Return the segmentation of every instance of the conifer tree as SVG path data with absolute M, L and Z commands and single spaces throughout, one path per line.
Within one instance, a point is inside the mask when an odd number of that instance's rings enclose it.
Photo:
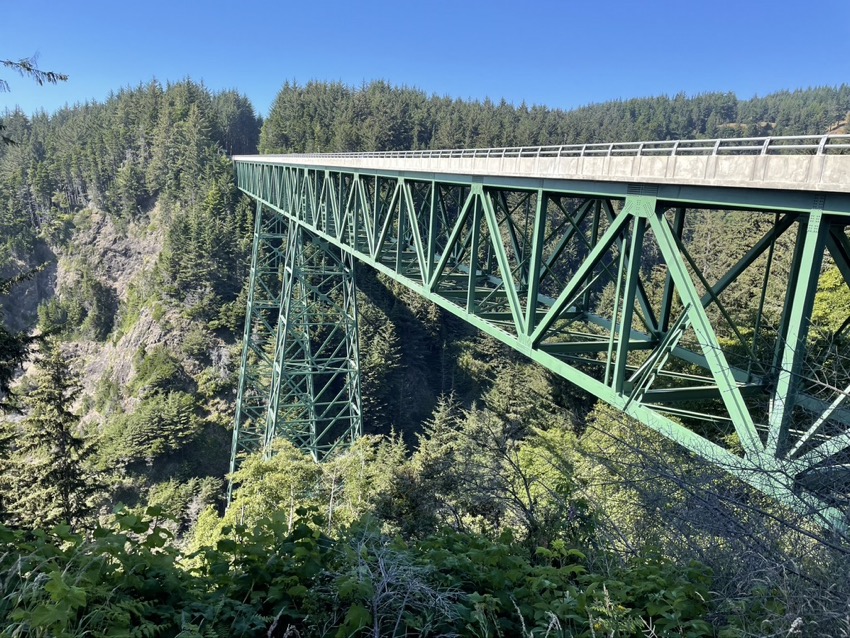
M 32 79 L 40 86 L 46 83 L 51 84 L 67 81 L 68 76 L 64 74 L 52 71 L 44 71 L 38 68 L 37 60 L 37 56 L 33 56 L 15 61 L 6 59 L 0 60 L 0 65 L 17 73 L 23 77 L 28 77 Z M 13 144 L 16 142 L 11 138 L 2 133 L 5 129 L 4 124 L 0 120 L 0 144 Z M 8 81 L 0 77 L 0 92 L 7 92 L 10 90 Z
M 85 461 L 93 450 L 75 433 L 80 419 L 71 411 L 71 406 L 80 389 L 74 374 L 68 366 L 58 345 L 46 340 L 43 355 L 35 375 L 34 386 L 25 400 L 29 411 L 21 424 L 19 444 L 12 461 L 8 508 L 16 523 L 29 527 L 43 527 L 62 522 L 74 527 L 80 524 L 92 510 L 90 500 L 96 489 L 96 483 L 87 471 Z

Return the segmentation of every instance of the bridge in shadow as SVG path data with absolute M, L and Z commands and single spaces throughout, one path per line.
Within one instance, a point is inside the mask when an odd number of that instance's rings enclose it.
M 812 311 L 823 272 L 850 286 L 850 136 L 808 136 L 432 151 L 234 157 L 239 188 L 257 201 L 251 274 L 231 464 L 235 470 L 243 453 L 267 448 L 275 438 L 284 436 L 319 459 L 362 430 L 354 263 L 369 265 L 709 462 L 723 468 L 764 493 L 825 520 L 842 521 L 850 492 L 850 318 L 828 331 L 812 323 Z M 746 237 L 709 236 L 711 217 L 734 212 L 746 221 Z M 719 254 L 709 270 L 698 255 Z

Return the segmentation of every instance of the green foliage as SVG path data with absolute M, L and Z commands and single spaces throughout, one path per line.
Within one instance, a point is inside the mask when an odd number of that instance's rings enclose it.
M 166 546 L 171 534 L 158 523 L 159 511 L 152 510 L 144 517 L 128 513 L 118 514 L 113 527 L 96 529 L 88 539 L 60 526 L 50 531 L 26 535 L 22 532 L 0 528 L 0 541 L 3 547 L 3 570 L 7 577 L 3 579 L 0 612 L 3 636 L 138 636 L 175 635 L 185 629 L 189 636 L 201 634 L 191 630 L 191 605 L 198 596 L 198 583 L 176 565 L 178 553 Z
M 108 415 L 119 407 L 122 396 L 122 391 L 121 386 L 113 379 L 113 371 L 111 368 L 106 371 L 98 382 L 95 390 L 94 403 L 95 409 L 102 414 Z
M 112 468 L 145 461 L 149 462 L 158 457 L 179 451 L 200 432 L 201 422 L 197 414 L 197 405 L 194 397 L 184 392 L 173 391 L 157 393 L 150 396 L 132 413 L 111 416 L 102 434 L 101 449 L 98 462 L 102 469 Z
M 270 511 L 279 510 L 288 514 L 290 523 L 294 520 L 296 508 L 317 505 L 318 501 L 313 499 L 322 469 L 310 456 L 297 449 L 289 441 L 279 440 L 274 443 L 273 455 L 267 459 L 260 455 L 254 455 L 245 460 L 238 471 L 231 477 L 235 485 L 244 484 L 228 513 L 224 523 L 228 524 L 236 520 L 254 522 Z
M 397 438 L 364 436 L 347 449 L 318 464 L 287 441 L 276 442 L 271 458 L 248 457 L 232 478 L 241 486 L 221 525 L 257 520 L 263 513 L 277 508 L 292 513 L 299 506 L 317 507 L 326 518 L 328 531 L 341 529 L 366 516 L 378 517 L 407 537 L 423 537 L 446 525 L 466 531 L 474 530 L 497 534 L 510 529 L 527 547 L 547 546 L 559 538 L 574 543 L 588 542 L 594 528 L 588 505 L 579 492 L 572 461 L 573 436 L 564 429 L 531 432 L 521 441 L 506 439 L 503 428 L 494 420 L 479 413 L 463 415 L 442 401 L 427 434 L 419 438 L 419 450 L 410 458 L 403 443 Z
M 198 395 L 206 399 L 210 399 L 225 392 L 233 387 L 233 379 L 223 376 L 220 369 L 213 367 L 207 367 L 199 373 L 196 378 Z
M 505 102 L 451 100 L 408 87 L 394 87 L 381 80 L 355 88 L 336 82 L 285 83 L 273 104 L 260 136 L 261 153 L 328 152 L 537 145 L 625 141 L 802 134 L 822 134 L 838 122 L 843 122 L 850 107 L 850 86 L 826 87 L 790 92 L 786 91 L 742 101 L 731 93 L 707 93 L 689 97 L 683 94 L 606 102 L 567 111 L 540 106 L 512 105 Z
M 812 313 L 812 322 L 833 334 L 845 325 L 850 315 L 850 288 L 837 266 L 832 266 L 821 275 Z
M 220 93 L 213 97 L 214 121 L 214 128 L 217 132 L 217 137 L 224 151 L 229 155 L 250 154 L 256 152 L 261 124 L 260 119 L 255 115 L 253 106 L 245 96 L 231 90 Z
M 658 635 L 711 636 L 711 629 L 703 620 L 712 575 L 696 563 L 682 572 L 666 560 L 647 558 L 616 566 L 604 574 L 591 571 L 586 553 L 563 544 L 531 556 L 515 545 L 508 534 L 496 540 L 444 531 L 413 545 L 380 534 L 369 521 L 348 528 L 336 541 L 321 533 L 321 521 L 311 510 L 299 508 L 293 520 L 282 514 L 262 518 L 252 525 L 237 524 L 226 529 L 214 545 L 183 555 L 169 544 L 168 517 L 156 506 L 141 514 L 120 512 L 110 526 L 96 528 L 89 538 L 71 533 L 66 526 L 30 535 L 0 527 L 0 566 L 6 575 L 0 584 L 0 624 L 4 635 L 104 636 L 109 635 L 266 636 L 290 627 L 304 635 L 404 635 L 541 635 L 556 622 L 563 636 L 640 636 L 646 622 L 659 630 Z
M 123 336 L 131 331 L 140 318 L 143 308 L 147 302 L 152 301 L 151 296 L 144 290 L 136 282 L 132 282 L 128 287 L 126 299 L 120 303 L 116 313 L 115 323 L 116 327 L 114 335 L 114 339 L 119 339 Z
M 244 205 L 236 206 L 239 199 L 233 180 L 229 162 L 222 157 L 209 164 L 214 177 L 203 203 L 187 208 L 175 207 L 158 267 L 158 276 L 166 294 L 180 300 L 189 316 L 212 320 L 223 302 L 234 300 L 240 289 L 246 272 L 240 265 L 244 262 L 248 246 L 247 241 L 240 243 L 239 238 L 245 236 L 246 209 Z
M 101 341 L 105 339 L 112 329 L 118 304 L 115 292 L 94 275 L 88 267 L 79 269 L 57 297 L 53 297 L 39 307 L 39 327 L 45 333 L 69 336 L 76 334 L 81 337 Z
M 654 627 L 662 635 L 711 636 L 714 630 L 705 620 L 712 574 L 702 566 L 694 563 L 686 571 L 667 560 L 651 557 L 621 563 L 616 561 L 603 571 L 593 571 L 588 552 L 559 541 L 547 549 L 540 548 L 532 555 L 522 552 L 508 533 L 495 540 L 468 534 L 442 533 L 421 542 L 422 560 L 435 567 L 446 585 L 454 583 L 467 594 L 462 615 L 467 635 L 542 635 L 557 628 L 557 635 L 582 636 L 642 636 L 646 627 Z
M 28 359 L 34 340 L 31 336 L 21 333 L 13 333 L 8 330 L 0 324 L 0 411 L 14 411 L 18 409 L 12 399 L 11 385 L 21 366 Z
M 158 345 L 148 352 L 143 349 L 138 352 L 135 359 L 136 374 L 129 388 L 131 393 L 143 397 L 160 392 L 165 392 L 179 388 L 185 380 L 185 374 L 180 363 L 165 345 Z
M 363 408 L 370 422 L 383 429 L 392 424 L 395 411 L 390 409 L 398 387 L 395 381 L 400 365 L 400 349 L 399 340 L 394 324 L 387 320 L 365 339 L 363 343 L 369 343 L 369 348 L 364 351 L 360 366 L 363 388 Z
M 0 238 L 7 249 L 23 253 L 31 251 L 38 237 L 44 237 L 54 244 L 67 241 L 68 221 L 73 213 L 91 205 L 108 214 L 117 227 L 126 227 L 128 220 L 142 218 L 156 200 L 170 214 L 160 272 L 166 292 L 182 302 L 208 287 L 212 293 L 201 312 L 214 318 L 221 303 L 234 299 L 242 285 L 249 227 L 243 225 L 251 207 L 238 203 L 232 167 L 224 152 L 254 152 L 260 125 L 248 100 L 231 90 L 214 96 L 202 86 L 188 81 L 164 87 L 155 82 L 133 89 L 122 90 L 102 104 L 93 103 L 63 109 L 51 116 L 42 113 L 30 119 L 18 111 L 4 115 L 5 133 L 17 140 L 15 146 L 0 149 Z M 53 328 L 70 320 L 72 330 L 82 324 L 77 301 L 63 298 L 66 307 L 51 307 L 43 317 Z M 105 326 L 92 318 L 90 331 L 101 336 Z M 180 245 L 184 239 L 191 239 L 183 249 Z
M 234 300 L 223 303 L 219 309 L 217 316 L 208 322 L 208 327 L 212 330 L 217 330 L 221 329 L 226 330 L 233 334 L 237 334 L 244 326 L 247 303 L 247 286 L 244 286 L 238 295 Z
M 8 470 L 2 478 L 4 505 L 14 523 L 28 527 L 47 526 L 60 522 L 75 526 L 83 522 L 92 510 L 91 499 L 97 490 L 97 481 L 86 465 L 86 461 L 93 451 L 89 444 L 76 433 L 79 418 L 69 410 L 79 391 L 79 386 L 58 345 L 46 342 L 34 381 L 34 386 L 26 398 L 27 413 L 22 425 L 22 433 L 15 441 L 15 447 Z
M 545 546 L 530 544 L 506 526 L 497 532 L 479 533 L 441 526 L 414 539 L 387 534 L 380 506 L 382 494 L 394 485 L 401 466 L 424 468 L 426 451 L 434 462 L 458 443 L 463 417 L 449 400 L 440 402 L 427 438 L 422 437 L 417 465 L 407 461 L 399 444 L 366 437 L 352 450 L 321 465 L 283 442 L 269 460 L 259 455 L 246 459 L 236 477 L 239 487 L 229 510 L 222 519 L 206 503 L 213 484 L 167 482 L 152 488 L 149 501 L 162 505 L 144 513 L 120 513 L 113 525 L 95 530 L 87 540 L 60 528 L 28 537 L 0 528 L 0 569 L 12 564 L 0 586 L 0 624 L 46 635 L 125 635 L 128 626 L 155 628 L 164 635 L 266 636 L 289 630 L 300 635 L 463 636 L 688 636 L 741 635 L 740 618 L 759 620 L 783 612 L 775 607 L 776 592 L 767 591 L 739 604 L 734 617 L 714 599 L 715 575 L 703 563 L 676 561 L 649 547 L 625 557 L 600 547 L 595 541 L 572 533 L 549 538 Z M 531 475 L 546 476 L 538 486 L 557 486 L 564 460 L 559 457 L 570 444 L 564 432 L 552 430 L 525 438 Z M 192 510 L 200 515 L 187 551 L 177 551 L 171 541 L 193 517 Z M 570 487 L 560 495 L 576 501 Z M 426 445 L 439 434 L 440 445 Z
M 39 338 L 23 333 L 17 333 L 9 330 L 6 325 L 6 319 L 4 308 L 0 304 L 0 413 L 19 410 L 10 387 L 22 364 L 29 358 L 32 347 Z M 15 286 L 31 278 L 45 267 L 44 265 L 36 269 L 29 271 L 10 279 L 0 279 L 0 295 L 9 295 Z M 0 452 L 4 451 L 0 446 Z
M 182 343 L 182 349 L 184 354 L 200 361 L 207 360 L 211 342 L 209 332 L 200 325 L 195 325 L 185 336 Z
M 469 333 L 469 327 L 389 278 L 364 269 L 358 272 L 358 302 L 361 380 L 363 401 L 364 425 L 369 432 L 388 434 L 394 429 L 409 434 L 418 430 L 433 408 L 436 396 L 445 392 L 451 392 L 456 384 L 454 354 L 449 348 L 448 341 Z
M 213 477 L 198 478 L 193 477 L 185 481 L 179 481 L 173 478 L 152 486 L 147 495 L 147 507 L 158 507 L 167 519 L 162 525 L 172 532 L 177 539 L 183 537 L 197 522 L 201 514 L 209 508 L 219 503 L 223 486 L 221 480 Z
M 68 80 L 68 75 L 59 72 L 42 70 L 38 66 L 38 56 L 33 56 L 29 58 L 23 58 L 16 61 L 6 59 L 0 60 L 0 64 L 4 67 L 13 71 L 22 77 L 26 77 L 31 79 L 40 86 L 46 84 L 57 84 Z M 0 92 L 9 92 L 9 83 L 4 79 L 0 79 Z

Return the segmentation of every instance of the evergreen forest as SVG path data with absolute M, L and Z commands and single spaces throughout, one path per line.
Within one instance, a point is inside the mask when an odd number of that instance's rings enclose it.
M 729 92 L 622 100 L 570 110 L 448 98 L 378 81 L 355 87 L 331 82 L 285 83 L 265 119 L 239 91 L 216 92 L 188 80 L 123 88 L 106 99 L 28 115 L 16 109 L 0 113 L 0 312 L 0 637 L 210 637 L 521 636 L 646 637 L 850 636 L 850 539 L 814 525 L 615 411 L 366 266 L 358 266 L 359 339 L 365 435 L 320 463 L 283 440 L 271 455 L 248 456 L 234 475 L 233 503 L 225 507 L 255 208 L 236 188 L 232 154 L 460 148 L 845 132 L 850 124 L 850 86 L 821 87 L 741 100 Z M 850 362 L 850 293 L 833 266 L 826 263 L 812 317 L 833 359 Z M 734 242 L 754 232 L 750 216 L 730 211 L 700 218 L 694 258 L 707 273 L 729 265 L 712 236 Z M 730 310 L 746 312 L 757 281 Z

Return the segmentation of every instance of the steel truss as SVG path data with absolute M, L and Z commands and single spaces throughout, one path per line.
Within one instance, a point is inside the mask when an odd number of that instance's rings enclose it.
M 362 433 L 360 398 L 355 281 L 353 257 L 266 206 L 257 204 L 252 261 L 230 470 L 235 472 L 244 454 L 263 449 L 268 453 L 275 438 L 285 438 L 320 460 L 341 443 L 352 440 Z
M 273 361 L 257 335 L 263 330 L 274 332 L 263 317 L 269 263 L 281 273 L 299 251 L 298 236 L 324 240 L 324 256 L 340 250 L 331 272 L 350 272 L 350 259 L 365 262 L 642 423 L 771 496 L 832 523 L 844 520 L 850 459 L 850 367 L 832 370 L 830 378 L 813 379 L 809 349 L 811 312 L 824 259 L 835 264 L 850 287 L 850 200 L 846 195 L 738 189 L 425 174 L 306 166 L 258 159 L 236 161 L 239 188 L 259 201 L 258 218 L 234 453 L 288 432 L 286 423 L 272 427 L 272 414 L 302 425 L 304 417 L 291 420 L 282 405 L 302 405 L 295 400 L 275 403 L 275 379 L 270 390 L 249 361 Z M 745 210 L 757 215 L 761 236 L 752 237 L 725 273 L 708 278 L 688 249 L 695 218 L 724 210 Z M 291 368 L 310 362 L 298 349 L 287 362 L 290 305 L 301 297 L 285 282 L 274 360 L 285 380 Z M 747 311 L 727 308 L 729 295 L 744 288 L 743 279 L 762 282 Z M 351 351 L 348 370 L 352 418 L 346 437 L 359 430 L 359 404 L 356 400 L 356 352 Z M 255 397 L 270 397 L 264 431 L 252 434 L 245 424 L 256 419 Z M 266 236 L 266 220 L 302 231 L 284 252 L 273 227 Z M 337 332 L 356 332 L 352 301 Z M 789 269 L 778 266 L 785 246 L 793 247 Z M 786 290 L 774 304 L 768 292 Z M 297 386 L 282 384 L 281 393 Z

